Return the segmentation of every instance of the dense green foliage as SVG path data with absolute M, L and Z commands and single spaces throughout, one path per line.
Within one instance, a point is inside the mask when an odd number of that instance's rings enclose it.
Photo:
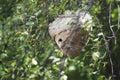
M 120 32 L 119 27 L 120 29 L 120 0 L 0 0 L 0 80 L 114 80 L 119 80 L 120 78 L 120 42 Z M 62 14 L 67 10 L 78 10 L 78 9 L 82 10 L 89 11 L 91 15 L 93 18 L 93 22 L 94 24 L 92 32 L 90 32 L 90 37 L 89 41 L 86 46 L 80 53 L 78 57 L 72 59 L 68 57 L 64 57 L 62 53 L 58 48 L 56 44 L 50 37 L 48 33 L 48 29 L 49 23 L 50 23 L 58 16 Z

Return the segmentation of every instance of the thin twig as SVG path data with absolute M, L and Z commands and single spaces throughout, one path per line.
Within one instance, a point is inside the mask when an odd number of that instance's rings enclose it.
M 111 17 L 112 7 L 111 9 L 112 4 L 111 0 L 110 0 L 109 13 L 109 26 L 113 36 L 115 40 L 115 46 L 117 42 L 117 40 L 115 34 L 112 28 L 114 27 L 111 23 Z
M 111 0 L 110 0 L 109 11 L 109 25 L 113 38 L 114 36 L 115 42 L 115 46 L 117 42 L 116 41 L 116 37 L 114 32 L 112 28 L 113 27 L 111 23 L 111 16 L 112 8 L 112 4 Z M 107 49 L 110 54 L 109 55 L 108 53 L 110 62 L 111 66 L 112 76 L 113 78 L 114 75 L 113 62 L 112 63 L 111 52 L 109 49 L 109 47 L 107 43 L 106 46 L 108 46 L 108 49 Z M 106 42 L 105 38 L 104 39 Z
M 112 76 L 113 78 L 114 74 L 113 64 L 111 56 L 111 51 L 110 51 L 108 42 L 109 42 L 106 38 L 106 36 L 105 36 L 101 27 L 100 23 L 99 22 L 100 30 L 103 34 L 102 35 L 102 36 L 105 43 L 106 52 L 105 53 L 101 58 L 102 59 L 98 62 L 101 63 L 101 62 L 106 55 L 107 53 L 109 56 L 110 63 L 111 65 L 111 69 Z M 96 19 L 98 22 L 100 21 L 96 18 Z

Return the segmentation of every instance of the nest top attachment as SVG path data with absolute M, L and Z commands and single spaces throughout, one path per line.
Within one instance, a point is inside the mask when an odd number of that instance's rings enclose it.
M 79 11 L 79 10 L 75 12 L 73 11 L 66 11 L 64 15 L 61 15 L 57 18 L 51 23 L 50 22 L 49 29 L 49 33 L 52 38 L 53 39 L 54 39 L 58 46 L 62 51 L 65 54 L 71 57 L 73 57 L 77 56 L 85 45 L 88 39 L 89 33 L 89 32 L 92 28 L 92 18 L 88 12 L 84 11 Z

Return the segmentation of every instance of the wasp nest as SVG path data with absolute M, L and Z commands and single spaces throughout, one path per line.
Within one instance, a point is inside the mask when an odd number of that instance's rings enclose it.
M 91 25 L 92 27 L 91 23 L 92 23 L 91 17 L 88 12 L 82 11 L 75 11 L 77 12 L 70 11 L 66 11 L 65 14 L 60 16 L 53 21 L 49 26 L 49 32 L 50 36 L 54 39 L 58 46 L 62 51 L 65 54 L 71 57 L 73 57 L 77 56 L 85 45 L 88 39 L 89 35 L 89 30 L 91 30 Z

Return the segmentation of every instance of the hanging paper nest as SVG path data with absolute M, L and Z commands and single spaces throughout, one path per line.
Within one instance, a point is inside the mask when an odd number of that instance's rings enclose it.
M 73 57 L 77 56 L 84 47 L 86 45 L 89 35 L 89 31 L 91 30 L 92 24 L 92 19 L 88 12 L 83 11 L 79 11 L 79 10 L 75 12 L 71 11 L 66 11 L 65 14 L 60 16 L 53 21 L 49 26 L 49 32 L 50 36 L 54 39 L 58 46 L 62 51 L 65 54 L 71 57 Z

